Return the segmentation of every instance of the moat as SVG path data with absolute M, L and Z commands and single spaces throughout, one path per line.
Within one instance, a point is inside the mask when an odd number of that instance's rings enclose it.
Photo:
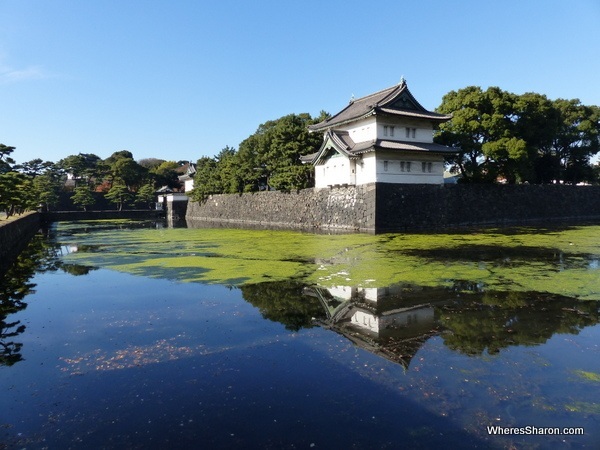
M 35 237 L 2 280 L 0 287 L 0 448 L 486 448 L 550 449 L 599 448 L 600 438 L 600 226 L 475 231 L 443 234 L 312 234 L 293 231 L 173 228 L 149 220 L 54 223 L 48 231 Z M 583 427 L 584 435 L 489 435 L 487 427 Z

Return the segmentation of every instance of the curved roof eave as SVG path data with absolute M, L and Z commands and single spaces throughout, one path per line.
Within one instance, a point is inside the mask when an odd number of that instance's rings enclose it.
M 326 131 L 332 128 L 348 124 L 368 117 L 375 114 L 379 111 L 388 114 L 407 117 L 416 118 L 437 122 L 443 122 L 451 119 L 453 115 L 445 115 L 430 111 L 424 108 L 415 98 L 407 87 L 406 82 L 402 81 L 400 84 L 354 100 L 336 114 L 328 119 L 317 124 L 310 125 L 308 128 L 310 132 L 319 131 Z M 410 109 L 394 107 L 394 103 L 403 95 L 406 95 L 412 107 Z
M 383 113 L 397 116 L 401 116 L 422 119 L 431 120 L 429 121 L 445 122 L 453 118 L 453 114 L 447 115 L 428 111 L 424 112 L 413 111 L 403 110 L 398 110 L 382 107 L 376 108 Z
M 327 131 L 335 127 L 337 127 L 360 120 L 370 117 L 371 115 L 375 115 L 375 108 L 374 108 L 364 114 L 358 115 L 355 117 L 349 118 L 342 121 L 324 125 L 320 126 L 320 124 L 311 125 L 308 127 L 310 131 Z
M 332 148 L 344 156 L 348 158 L 352 158 L 354 156 L 350 153 L 350 149 L 347 144 L 342 141 L 338 136 L 330 130 L 328 130 L 323 141 L 323 143 L 313 159 L 312 164 L 315 165 L 321 160 L 327 149 Z

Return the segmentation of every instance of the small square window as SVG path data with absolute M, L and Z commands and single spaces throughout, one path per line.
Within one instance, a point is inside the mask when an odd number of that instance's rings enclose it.
M 407 162 L 406 163 L 406 171 L 409 172 L 411 171 L 411 162 L 409 161 Z
M 406 134 L 406 138 L 409 138 L 410 136 L 410 128 L 406 127 L 405 130 Z
M 394 128 L 395 128 L 394 126 L 390 126 L 389 128 L 390 132 L 390 136 L 392 136 L 393 138 L 394 134 Z
M 388 136 L 388 127 L 387 125 L 383 127 L 383 132 L 384 136 Z
M 406 162 L 402 161 L 400 163 L 400 168 L 401 172 L 404 172 L 405 170 L 405 163 Z
M 384 161 L 383 164 L 384 162 L 384 171 L 386 171 L 387 173 L 388 169 L 388 161 Z
M 412 138 L 416 138 L 416 128 L 412 128 Z
M 422 172 L 426 172 L 427 170 L 427 164 L 426 162 L 422 162 Z

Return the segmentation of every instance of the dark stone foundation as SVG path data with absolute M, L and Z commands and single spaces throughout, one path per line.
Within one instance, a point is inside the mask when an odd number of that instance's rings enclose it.
M 526 225 L 535 223 L 600 221 L 600 186 L 526 185 L 402 185 L 378 183 L 373 184 L 325 189 L 308 189 L 293 193 L 263 192 L 245 194 L 213 195 L 203 203 L 189 202 L 185 219 L 193 222 L 200 221 L 228 224 L 299 229 L 350 230 L 375 233 L 401 231 L 436 230 L 456 228 L 490 226 Z

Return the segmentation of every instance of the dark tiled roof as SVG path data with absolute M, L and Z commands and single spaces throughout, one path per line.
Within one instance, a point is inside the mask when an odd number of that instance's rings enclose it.
M 379 112 L 391 115 L 418 118 L 422 118 L 439 122 L 443 122 L 449 120 L 452 116 L 437 113 L 429 111 L 422 107 L 410 92 L 404 81 L 397 85 L 355 100 L 339 112 L 325 121 L 309 126 L 310 131 L 320 131 L 324 130 L 370 116 Z
M 339 148 L 348 151 L 352 149 L 355 145 L 354 141 L 353 141 L 348 132 L 342 131 L 333 131 L 329 134 L 332 139 Z
M 400 111 L 397 109 L 387 108 L 378 108 L 378 112 L 379 111 L 394 115 L 401 115 L 407 117 L 421 118 L 443 122 L 449 120 L 451 116 L 428 111 L 423 112 L 417 111 L 412 111 L 406 110 Z
M 321 147 L 317 153 L 304 156 L 300 158 L 303 163 L 311 163 L 315 164 L 324 154 L 329 142 L 341 153 L 348 157 L 353 159 L 359 157 L 359 155 L 372 152 L 380 149 L 385 150 L 424 153 L 451 154 L 457 153 L 457 149 L 434 143 L 411 142 L 403 141 L 381 140 L 380 139 L 357 143 L 354 143 L 347 132 L 343 132 L 328 130 L 325 135 L 323 143 Z
M 361 151 L 357 149 L 352 150 L 352 154 L 365 153 L 369 151 L 373 151 L 375 148 L 389 150 L 394 150 L 414 152 L 440 153 L 447 154 L 458 153 L 457 149 L 439 144 L 433 143 L 410 142 L 402 141 L 378 140 L 374 143 L 371 143 L 370 149 L 368 149 Z
M 457 149 L 434 143 L 408 142 L 400 141 L 379 140 L 375 141 L 365 142 L 356 145 L 349 153 L 354 156 L 372 152 L 380 149 L 385 150 L 411 152 L 424 153 L 452 154 L 457 153 Z
M 313 153 L 313 154 L 304 155 L 300 156 L 300 161 L 303 163 L 312 163 L 317 155 L 317 153 Z

